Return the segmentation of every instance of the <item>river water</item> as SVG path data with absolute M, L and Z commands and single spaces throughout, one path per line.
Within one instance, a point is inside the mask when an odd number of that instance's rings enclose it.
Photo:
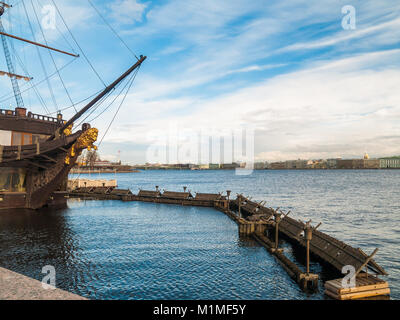
M 236 224 L 223 214 L 209 208 L 196 208 L 146 203 L 111 201 L 81 201 L 70 199 L 67 209 L 55 211 L 43 210 L 36 213 L 0 213 L 0 266 L 40 280 L 45 276 L 41 272 L 45 265 L 55 266 L 57 287 L 94 299 L 325 299 L 321 280 L 319 293 L 307 294 L 301 291 L 266 250 L 252 240 L 239 238 Z M 223 192 L 230 188 L 234 196 L 238 193 L 251 196 L 256 200 L 266 200 L 268 206 L 291 210 L 294 218 L 305 220 L 312 219 L 314 224 L 322 222 L 320 230 L 368 253 L 379 247 L 375 260 L 389 273 L 388 279 L 392 292 L 391 299 L 400 299 L 400 203 L 400 170 L 270 171 L 256 171 L 248 176 L 235 175 L 235 171 L 183 171 L 147 171 L 125 174 L 80 175 L 86 178 L 117 179 L 120 188 L 130 188 L 135 194 L 139 188 L 154 189 L 157 184 L 163 189 L 180 191 L 185 185 L 193 192 Z M 288 255 L 302 267 L 302 259 L 287 243 L 281 242 Z M 322 273 L 322 280 L 325 276 L 325 269 L 315 262 L 310 266 L 313 272 Z

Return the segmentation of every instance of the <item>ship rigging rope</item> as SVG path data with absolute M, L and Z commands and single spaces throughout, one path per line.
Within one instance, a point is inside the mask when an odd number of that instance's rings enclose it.
M 57 71 L 56 71 L 46 78 L 44 78 L 38 82 L 35 83 L 33 87 L 32 82 L 33 81 L 28 82 L 22 86 L 20 87 L 24 87 L 29 85 L 31 85 L 31 87 L 21 91 L 21 93 L 25 93 L 25 92 L 30 90 L 34 87 L 36 87 L 49 79 L 57 75 Z M 14 97 L 13 93 L 9 93 L 0 97 L 0 103 L 13 99 Z M 16 55 L 18 62 L 26 75 L 30 78 L 30 75 L 23 64 L 18 55 Z M 60 71 L 62 70 L 71 64 L 77 59 L 75 57 L 74 59 L 70 61 L 60 68 L 57 70 Z M 56 113 L 58 112 L 52 112 L 52 114 Z M 72 106 L 71 106 L 67 108 L 72 108 Z M 49 112 L 50 114 L 50 111 L 46 111 Z
M 106 111 L 110 106 L 110 105 L 105 108 L 101 113 L 94 118 L 92 120 L 88 121 L 87 120 L 91 115 L 97 111 L 97 110 L 111 95 L 123 82 L 123 81 L 113 88 L 113 90 L 108 93 L 98 102 L 96 104 L 86 117 L 81 120 L 75 127 L 79 127 L 82 124 L 86 122 L 90 122 L 96 119 Z M 125 84 L 125 85 L 116 96 L 116 97 L 111 103 L 112 105 L 114 101 L 115 101 L 125 88 L 126 88 L 127 84 Z M 132 74 L 130 79 L 132 79 L 136 73 L 137 73 L 139 68 L 138 69 L 137 68 L 133 74 Z M 126 82 L 129 83 L 130 80 Z
M 113 90 L 112 92 L 111 92 L 99 102 L 93 110 L 82 120 L 80 122 L 78 125 L 79 126 L 86 121 L 89 122 L 89 123 L 98 118 L 107 111 L 116 100 L 122 93 L 131 81 L 134 81 L 134 79 L 139 70 L 140 66 L 139 66 L 131 76 L 129 80 L 127 81 L 126 82 L 124 86 L 120 91 L 114 98 L 112 102 L 102 111 L 96 116 L 90 120 L 88 121 L 87 120 L 105 101 L 110 95 L 111 97 L 111 93 L 116 90 L 116 88 L 120 86 L 123 83 L 118 84 Z
M 138 61 L 139 59 L 137 56 L 131 49 L 118 33 L 116 31 L 108 22 L 101 13 L 95 6 L 92 2 L 93 1 L 88 0 L 89 3 L 97 13 L 104 22 L 116 36 L 124 45 L 132 54 Z
M 57 75 L 57 71 L 55 71 L 55 72 L 48 76 L 48 77 L 44 78 L 38 82 L 37 82 L 33 85 L 31 83 L 35 81 L 30 81 L 25 84 L 21 85 L 22 88 L 26 86 L 31 85 L 31 88 L 26 88 L 28 89 L 21 90 L 21 93 L 24 93 L 38 86 L 49 79 L 50 79 L 56 75 Z M 0 97 L 0 103 L 3 102 L 13 99 L 14 99 L 14 94 L 12 93 L 8 93 Z M 16 55 L 19 64 L 23 70 L 26 75 L 30 78 L 32 78 L 18 55 Z M 74 58 L 74 59 L 68 62 L 60 68 L 57 70 L 60 71 L 64 69 L 74 62 L 76 58 Z M 72 109 L 72 106 L 68 107 Z M 54 113 L 58 113 L 56 112 L 51 112 Z M 46 111 L 49 112 L 50 114 L 50 111 Z
M 48 76 L 47 71 L 44 64 L 42 56 L 38 47 L 36 45 L 36 48 L 39 58 L 43 71 L 47 80 L 47 84 L 50 92 L 51 97 L 56 108 L 56 111 L 58 108 L 57 104 L 54 94 L 50 81 L 48 80 Z M 26 8 L 25 2 L 22 2 L 23 6 L 28 22 L 32 35 L 34 41 L 36 42 L 36 39 L 32 24 L 29 17 L 28 12 Z M 33 7 L 33 2 L 32 5 Z
M 139 70 L 140 70 L 140 66 L 139 66 L 131 80 L 128 88 L 115 114 L 104 134 L 98 146 L 100 147 L 104 139 L 116 118 L 116 117 L 120 110 L 131 88 L 135 80 Z
M 52 53 L 50 49 L 48 49 L 48 52 L 50 56 L 59 78 L 66 93 L 69 99 L 75 110 L 75 112 L 78 112 L 67 88 L 66 87 L 61 75 L 61 74 L 59 71 L 55 61 Z M 40 30 L 46 45 L 48 46 L 48 42 L 46 38 L 38 16 L 32 0 L 31 0 L 31 4 Z
M 35 86 L 34 86 L 32 81 L 29 81 L 28 84 L 32 87 L 20 92 L 21 94 L 31 89 L 33 89 L 39 101 L 42 105 L 46 112 L 50 112 L 46 104 L 38 91 L 35 84 Z M 26 75 L 31 78 L 30 74 L 29 73 L 21 59 L 17 53 L 15 53 L 16 59 L 17 57 L 18 62 Z M 7 101 L 11 99 L 14 99 L 14 93 L 11 93 L 9 98 L 8 98 L 2 101 Z
M 114 116 L 109 125 L 98 146 L 99 146 L 99 148 L 112 125 L 124 102 L 132 86 L 139 71 L 140 67 L 140 65 L 138 68 L 127 82 L 123 88 L 121 90 L 119 94 L 123 93 L 122 92 L 127 86 L 129 83 L 129 87 L 127 90 Z M 102 114 L 113 104 L 116 99 L 115 97 L 114 99 L 106 109 L 101 112 L 98 116 L 96 116 L 93 120 L 97 118 Z M 81 174 L 82 173 L 78 173 L 76 178 L 74 179 L 74 183 L 80 178 Z M 118 94 L 117 97 L 119 96 Z
M 93 107 L 93 108 L 88 115 L 77 124 L 76 127 L 78 127 L 86 121 L 90 115 L 92 115 L 100 106 L 115 90 L 115 88 L 109 92 L 96 103 Z
M 136 75 L 139 69 L 139 67 L 131 76 L 129 80 L 126 83 L 123 88 L 122 87 L 120 91 L 117 95 L 116 94 L 114 98 L 105 109 L 93 118 L 88 121 L 90 123 L 97 119 L 98 118 L 108 110 L 114 103 L 117 99 L 119 97 L 129 84 Z
M 104 87 L 108 87 L 107 86 L 96 70 L 93 65 L 90 61 L 74 36 L 72 32 L 68 26 L 66 22 L 54 0 L 51 0 L 53 4 L 61 18 L 63 22 L 63 23 L 67 29 L 73 40 L 79 49 L 82 53 L 84 57 L 90 66 L 91 68 L 97 76 L 99 80 L 103 83 Z
M 96 96 L 101 92 L 104 90 L 100 90 L 90 96 L 76 103 L 75 103 L 75 107 L 76 106 Z M 71 105 L 69 106 L 59 110 L 59 112 L 62 112 L 70 109 L 74 107 L 73 105 Z M 46 115 L 46 116 L 50 116 L 58 113 L 56 112 L 52 112 L 47 114 Z

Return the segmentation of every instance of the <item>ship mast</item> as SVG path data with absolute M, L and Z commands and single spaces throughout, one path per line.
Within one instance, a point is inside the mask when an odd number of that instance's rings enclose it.
M 12 85 L 17 105 L 17 107 L 21 108 L 25 107 L 23 101 L 18 82 L 15 71 L 11 58 L 6 37 L 4 34 L 4 29 L 1 18 L 5 11 L 5 8 L 9 8 L 10 6 L 2 2 L 0 2 L 0 26 L 1 38 L 5 57 L 7 64 L 8 70 L 8 74 L 11 80 Z

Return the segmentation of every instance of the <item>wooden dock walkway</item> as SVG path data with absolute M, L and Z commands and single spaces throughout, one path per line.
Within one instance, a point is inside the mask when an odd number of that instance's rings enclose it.
M 285 212 L 265 206 L 265 201 L 257 202 L 238 194 L 235 200 L 230 199 L 231 191 L 227 191 L 226 195 L 207 193 L 198 193 L 194 195 L 184 187 L 183 192 L 167 191 L 161 192 L 157 185 L 155 190 L 140 190 L 136 196 L 129 190 L 113 188 L 78 188 L 70 192 L 69 196 L 85 199 L 136 201 L 189 206 L 210 207 L 222 212 L 237 223 L 240 235 L 252 237 L 263 246 L 273 255 L 292 278 L 304 290 L 309 290 L 313 291 L 318 289 L 318 275 L 311 273 L 309 268 L 311 256 L 315 259 L 341 273 L 344 266 L 352 266 L 356 271 L 356 286 L 349 291 L 345 288 L 337 287 L 341 279 L 335 279 L 325 282 L 325 294 L 332 298 L 342 300 L 387 295 L 391 292 L 387 283 L 377 277 L 388 275 L 383 268 L 374 261 L 373 257 L 377 250 L 370 256 L 358 248 L 354 248 L 327 234 L 317 230 L 320 225 L 313 227 L 310 221 L 306 223 L 289 217 L 290 212 Z M 300 268 L 285 255 L 282 249 L 278 247 L 279 238 L 284 238 L 296 246 L 306 251 L 306 267 L 304 271 Z M 364 277 L 370 275 L 368 279 Z

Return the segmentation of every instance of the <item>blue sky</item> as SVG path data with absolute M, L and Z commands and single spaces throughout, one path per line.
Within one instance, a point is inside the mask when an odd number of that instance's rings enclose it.
M 171 125 L 194 132 L 211 132 L 218 129 L 255 127 L 255 155 L 258 160 L 277 160 L 302 158 L 359 157 L 366 151 L 372 156 L 399 154 L 400 130 L 398 125 L 400 114 L 400 3 L 396 1 L 371 1 L 367 0 L 325 1 L 301 0 L 283 1 L 260 0 L 246 1 L 190 0 L 182 1 L 92 0 L 107 20 L 135 53 L 148 56 L 122 109 L 100 149 L 101 156 L 114 160 L 120 149 L 122 160 L 134 163 L 146 162 L 146 149 L 155 142 L 154 137 L 167 133 Z M 108 83 L 130 66 L 136 60 L 102 21 L 86 0 L 55 0 L 74 35 L 104 81 Z M 82 56 L 61 71 L 74 103 L 104 88 Z M 11 15 L 7 13 L 3 18 L 3 23 L 9 32 L 32 38 L 28 24 L 15 22 L 26 19 L 21 2 L 16 0 Z M 79 51 L 57 15 L 57 30 L 44 30 L 50 45 L 63 49 Z M 44 78 L 35 50 L 15 42 L 16 50 L 37 82 Z M 356 10 L 356 30 L 342 29 L 342 8 L 351 4 Z M 59 110 L 71 103 L 56 75 L 52 82 Z M 40 113 L 45 113 L 31 89 L 23 94 L 28 108 Z M 94 121 L 94 125 L 104 132 L 118 105 Z M 4 100 L 11 89 L 7 79 L 1 80 L 0 101 L 6 108 L 15 103 L 11 100 Z M 46 82 L 38 86 L 52 113 L 55 109 Z M 48 74 L 54 73 L 55 69 L 46 51 L 42 51 Z M 58 68 L 69 62 L 71 58 L 54 53 Z M 34 1 L 40 19 L 41 8 L 52 1 Z M 35 29 L 36 39 L 41 40 L 39 29 Z M 66 117 L 74 114 L 71 109 L 64 112 Z M 25 72 L 18 66 L 18 73 Z

